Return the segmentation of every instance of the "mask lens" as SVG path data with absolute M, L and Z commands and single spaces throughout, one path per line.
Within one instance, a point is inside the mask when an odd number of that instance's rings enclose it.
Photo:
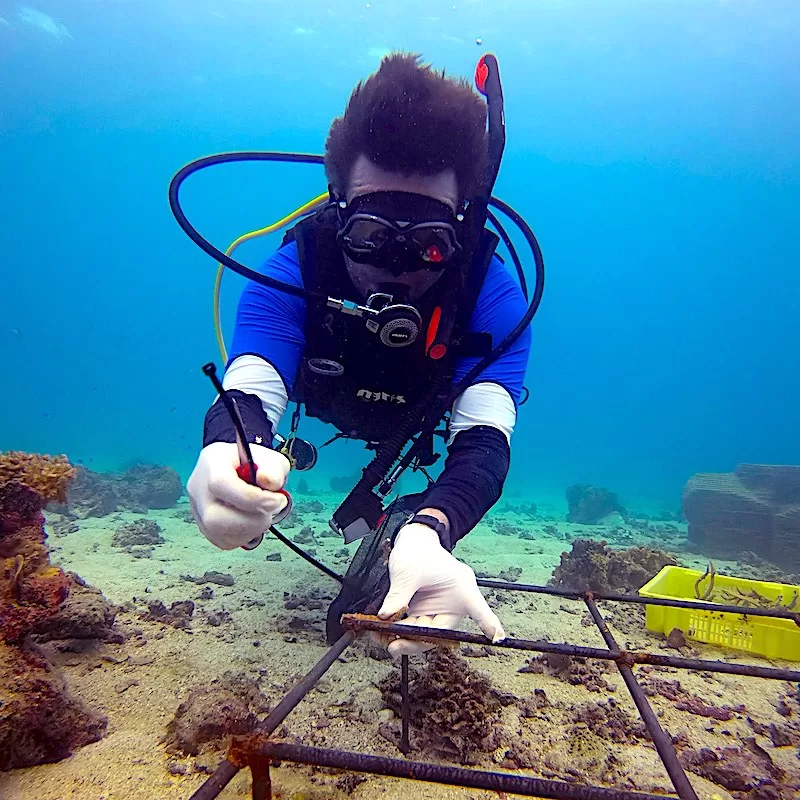
M 455 241 L 451 230 L 445 227 L 427 226 L 422 226 L 411 231 L 411 238 L 422 261 L 432 264 L 446 263 L 451 260 L 455 253 L 456 249 Z
M 363 256 L 370 256 L 377 252 L 389 239 L 393 231 L 384 223 L 377 219 L 365 217 L 355 217 L 345 228 L 342 238 L 343 243 L 351 253 Z

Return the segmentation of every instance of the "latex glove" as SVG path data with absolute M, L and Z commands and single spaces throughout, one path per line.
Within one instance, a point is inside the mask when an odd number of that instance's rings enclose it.
M 441 545 L 437 533 L 423 523 L 406 524 L 400 529 L 389 557 L 390 589 L 378 613 L 379 618 L 387 619 L 407 608 L 407 616 L 401 623 L 435 628 L 456 629 L 467 615 L 475 621 L 490 641 L 497 642 L 505 638 L 505 633 L 500 622 L 479 590 L 474 572 L 470 567 L 457 559 Z M 389 643 L 389 652 L 393 657 L 423 652 L 436 646 L 430 643 L 399 639 Z
M 284 487 L 290 468 L 289 460 L 278 452 L 256 444 L 249 445 L 257 468 L 257 486 L 251 485 L 238 476 L 236 470 L 240 463 L 237 444 L 216 441 L 202 449 L 197 464 L 187 484 L 192 512 L 201 531 L 207 539 L 220 549 L 231 550 L 247 544 L 267 531 L 279 514 L 288 506 L 288 497 L 276 491 Z

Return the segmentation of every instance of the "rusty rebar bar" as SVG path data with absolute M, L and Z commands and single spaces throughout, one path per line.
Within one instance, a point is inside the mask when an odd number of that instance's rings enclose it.
M 291 712 L 302 700 L 344 651 L 355 640 L 355 633 L 347 630 L 329 649 L 309 671 L 284 697 L 267 716 L 257 729 L 258 733 L 272 734 Z
M 257 732 L 267 735 L 272 734 L 333 664 L 340 655 L 355 639 L 356 633 L 347 630 L 328 650 L 311 669 L 283 698 L 258 727 Z M 212 800 L 217 797 L 244 764 L 239 765 L 226 758 L 208 780 L 191 796 L 190 800 Z
M 190 800 L 215 800 L 223 790 L 239 771 L 240 767 L 234 764 L 229 760 L 225 758 L 210 777 L 191 795 Z
M 251 796 L 252 800 L 273 800 L 269 759 L 263 758 L 253 760 L 250 766 L 252 783 L 251 790 Z
M 800 670 L 795 670 L 680 657 L 625 650 L 599 648 L 534 640 L 507 638 L 497 643 L 491 643 L 481 634 L 391 623 L 344 615 L 341 620 L 344 627 L 356 631 L 377 631 L 384 635 L 394 635 L 400 638 L 451 641 L 509 649 L 566 655 L 571 657 L 617 661 L 629 664 L 646 664 L 753 677 L 800 682 Z
M 741 616 L 758 616 L 790 620 L 800 626 L 800 613 L 788 610 L 764 609 L 758 607 L 727 605 L 698 601 L 647 597 L 637 594 L 602 593 L 568 589 L 557 587 L 505 582 L 478 578 L 477 585 L 486 588 L 550 595 L 576 600 L 585 600 L 586 596 L 590 595 L 597 600 L 693 609 L 718 613 L 731 613 Z
M 679 761 L 671 739 L 662 728 L 630 666 L 622 661 L 616 661 L 617 667 L 647 728 L 654 745 L 681 800 L 699 800 Z M 591 596 L 586 596 L 585 602 L 609 649 L 619 651 L 618 646 L 606 623 Z
M 544 798 L 551 800 L 676 800 L 674 795 L 652 794 L 602 787 L 575 784 L 505 773 L 469 769 L 425 762 L 419 762 L 338 750 L 305 746 L 267 740 L 257 743 L 255 755 L 283 761 L 309 764 L 373 774 L 526 796 Z
M 406 756 L 410 751 L 410 742 L 409 738 L 410 730 L 410 708 L 409 685 L 409 660 L 407 655 L 401 655 L 401 733 L 399 747 L 400 751 Z

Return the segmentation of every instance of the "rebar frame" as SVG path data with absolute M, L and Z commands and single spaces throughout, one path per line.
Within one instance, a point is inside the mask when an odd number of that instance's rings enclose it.
M 212 800 L 217 797 L 242 767 L 251 768 L 253 800 L 270 800 L 272 796 L 269 766 L 273 761 L 302 763 L 356 772 L 407 778 L 414 780 L 557 800 L 699 800 L 681 765 L 669 735 L 663 730 L 632 668 L 636 663 L 794 682 L 800 682 L 800 671 L 624 650 L 619 647 L 598 608 L 596 601 L 623 602 L 734 613 L 745 619 L 748 615 L 792 620 L 800 627 L 800 612 L 722 605 L 706 602 L 650 598 L 636 595 L 583 592 L 546 586 L 479 580 L 478 584 L 486 588 L 542 594 L 584 601 L 607 647 L 603 648 L 507 638 L 491 647 L 614 661 L 673 785 L 676 794 L 652 794 L 585 784 L 581 785 L 514 774 L 456 767 L 433 763 L 369 755 L 351 751 L 297 745 L 270 739 L 271 735 L 361 632 L 373 631 L 396 638 L 487 645 L 486 637 L 469 633 L 385 622 L 356 615 L 343 615 L 344 634 L 272 710 L 253 735 L 235 737 L 226 758 L 189 800 Z M 399 748 L 405 756 L 409 753 L 410 709 L 408 656 L 401 656 L 401 730 Z

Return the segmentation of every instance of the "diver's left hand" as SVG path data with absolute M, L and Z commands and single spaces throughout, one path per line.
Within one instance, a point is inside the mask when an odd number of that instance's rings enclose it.
M 479 590 L 473 570 L 457 559 L 441 545 L 436 531 L 420 522 L 402 526 L 397 536 L 389 558 L 390 589 L 378 613 L 379 618 L 387 619 L 407 608 L 407 616 L 401 623 L 436 628 L 455 629 L 467 615 L 475 621 L 490 641 L 497 642 L 505 638 L 505 633 L 500 622 Z M 389 644 L 389 652 L 394 657 L 423 652 L 432 648 L 433 644 L 411 640 L 397 639 Z

